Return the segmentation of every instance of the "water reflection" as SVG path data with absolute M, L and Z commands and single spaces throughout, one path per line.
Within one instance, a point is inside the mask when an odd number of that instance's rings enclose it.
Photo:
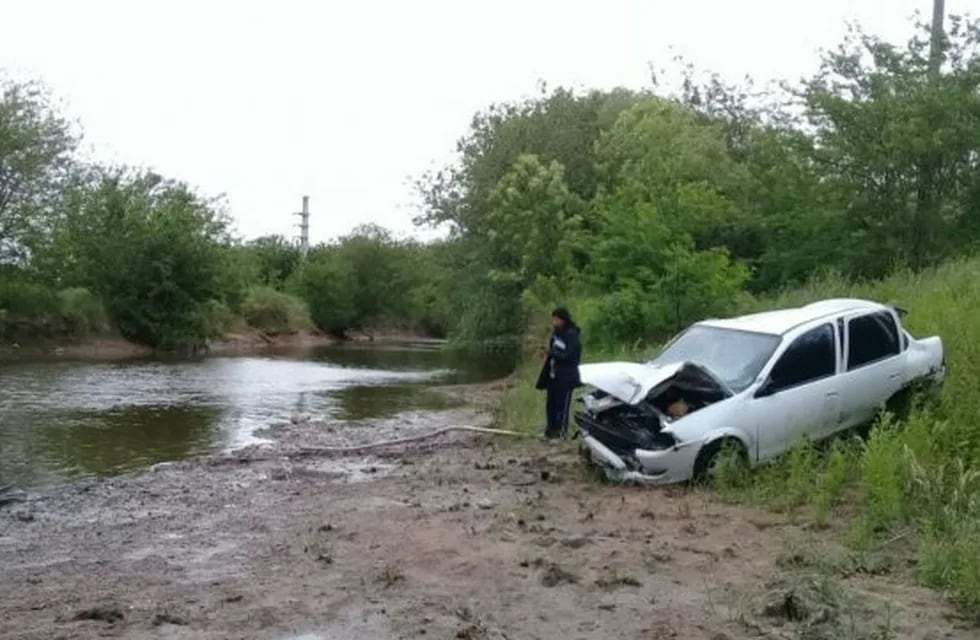
M 436 391 L 416 386 L 389 386 L 351 386 L 333 393 L 339 400 L 339 405 L 333 412 L 333 416 L 345 420 L 362 420 L 367 418 L 384 417 L 411 410 L 437 410 L 459 406 L 460 402 Z
M 24 363 L 0 366 L 0 484 L 38 485 L 67 477 L 110 474 L 253 442 L 252 431 L 300 412 L 351 420 L 392 414 L 403 410 L 448 407 L 448 400 L 426 388 L 435 383 L 470 383 L 494 379 L 507 373 L 511 362 L 505 358 L 469 358 L 431 349 L 401 349 L 354 346 L 264 357 L 216 358 L 195 361 L 104 363 Z
M 60 468 L 62 472 L 73 475 L 84 474 L 101 475 L 137 469 L 160 462 L 185 457 L 206 447 L 212 440 L 211 426 L 220 420 L 221 411 L 218 407 L 203 405 L 150 406 L 126 407 L 102 413 L 83 412 L 67 415 L 57 428 L 40 429 L 31 440 L 34 451 L 35 466 Z

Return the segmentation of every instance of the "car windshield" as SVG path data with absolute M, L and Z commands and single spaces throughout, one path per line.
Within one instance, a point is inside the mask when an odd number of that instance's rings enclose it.
M 728 385 L 733 392 L 739 393 L 752 384 L 772 355 L 782 338 L 774 335 L 699 325 L 695 325 L 681 334 L 653 359 L 650 363 L 660 365 L 688 361 L 702 366 Z

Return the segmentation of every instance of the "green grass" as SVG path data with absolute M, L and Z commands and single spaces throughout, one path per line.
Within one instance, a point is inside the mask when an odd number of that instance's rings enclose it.
M 899 536 L 910 536 L 917 546 L 919 575 L 923 583 L 945 590 L 966 609 L 975 610 L 980 604 L 980 449 L 980 323 L 975 310 L 980 307 L 980 259 L 964 259 L 918 274 L 903 272 L 876 283 L 851 283 L 831 274 L 796 291 L 785 292 L 768 300 L 756 300 L 750 307 L 756 309 L 796 305 L 828 297 L 853 296 L 897 303 L 910 311 L 904 322 L 914 335 L 941 335 L 950 368 L 938 403 L 917 408 L 901 423 L 884 414 L 860 445 L 836 444 L 830 453 L 804 458 L 793 452 L 771 465 L 783 473 L 767 469 L 756 472 L 748 490 L 725 479 L 724 494 L 741 498 L 768 496 L 764 503 L 776 507 L 790 495 L 818 521 L 826 521 L 846 495 L 851 547 L 860 550 L 873 548 Z M 810 478 L 813 489 L 808 495 L 800 491 L 799 478 Z
M 843 523 L 846 541 L 856 553 L 864 553 L 900 536 L 909 539 L 917 549 L 919 578 L 925 584 L 941 589 L 969 611 L 980 606 L 980 474 L 980 297 L 980 258 L 956 260 L 922 273 L 901 272 L 878 282 L 854 283 L 830 273 L 801 288 L 743 302 L 733 313 L 793 306 L 831 297 L 859 297 L 898 304 L 910 310 L 904 324 L 916 336 L 941 335 L 948 361 L 947 381 L 937 402 L 917 407 L 900 423 L 890 416 L 882 417 L 864 439 L 849 436 L 823 447 L 801 442 L 781 458 L 750 472 L 732 460 L 724 461 L 715 484 L 717 493 L 727 499 L 777 509 L 820 524 Z M 498 418 L 502 425 L 527 431 L 538 428 L 543 419 L 543 394 L 532 389 L 539 359 L 529 357 L 516 375 L 516 383 L 500 408 Z M 628 359 L 640 360 L 654 349 L 628 344 L 612 352 L 590 352 L 586 335 L 586 360 Z
M 531 434 L 543 433 L 544 419 L 544 393 L 534 387 L 540 368 L 540 363 L 533 359 L 528 358 L 519 365 L 512 378 L 513 385 L 509 390 L 504 401 L 496 410 L 495 423 L 500 428 Z

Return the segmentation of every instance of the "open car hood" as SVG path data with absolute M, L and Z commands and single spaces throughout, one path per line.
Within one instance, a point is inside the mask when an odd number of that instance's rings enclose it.
M 580 376 L 583 383 L 600 390 L 628 404 L 635 405 L 644 400 L 654 388 L 682 374 L 698 378 L 722 391 L 727 395 L 731 395 L 730 389 L 708 370 L 692 362 L 683 361 L 669 364 L 647 364 L 627 362 L 614 362 L 580 365 Z

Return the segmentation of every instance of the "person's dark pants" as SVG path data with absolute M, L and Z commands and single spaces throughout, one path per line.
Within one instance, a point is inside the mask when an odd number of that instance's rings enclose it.
M 574 389 L 574 385 L 553 381 L 548 388 L 546 404 L 547 424 L 545 436 L 549 438 L 561 438 L 565 436 L 568 425 L 572 396 Z

